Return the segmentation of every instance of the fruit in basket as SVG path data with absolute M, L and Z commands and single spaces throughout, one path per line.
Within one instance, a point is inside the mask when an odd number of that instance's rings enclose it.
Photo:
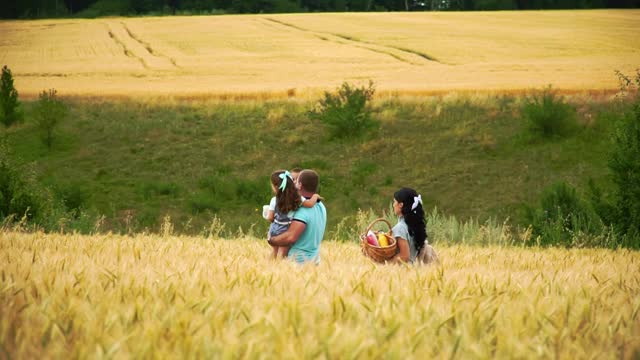
M 367 234 L 366 239 L 367 237 L 367 242 L 371 245 L 375 246 L 379 246 L 378 243 L 378 241 L 376 235 L 371 231 L 370 230 Z
M 385 247 L 389 245 L 388 240 L 384 233 L 380 232 L 379 234 L 378 232 L 378 242 L 380 247 Z

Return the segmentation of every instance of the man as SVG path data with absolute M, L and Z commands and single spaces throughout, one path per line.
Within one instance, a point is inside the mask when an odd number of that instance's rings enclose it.
M 319 202 L 310 208 L 301 207 L 296 211 L 288 230 L 281 234 L 270 238 L 268 244 L 278 246 L 291 246 L 288 257 L 299 263 L 313 262 L 318 264 L 320 260 L 319 248 L 324 235 L 326 224 L 326 209 L 323 203 Z M 303 170 L 300 173 L 296 182 L 300 195 L 308 199 L 318 192 L 319 176 L 314 170 Z

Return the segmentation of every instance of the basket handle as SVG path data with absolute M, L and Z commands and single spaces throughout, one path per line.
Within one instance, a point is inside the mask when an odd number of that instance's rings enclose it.
M 365 231 L 365 236 L 377 222 L 383 222 L 387 224 L 389 228 L 389 235 L 392 236 L 392 227 L 390 223 L 386 219 L 382 218 L 377 218 L 379 219 L 376 219 L 372 222 L 369 225 Z

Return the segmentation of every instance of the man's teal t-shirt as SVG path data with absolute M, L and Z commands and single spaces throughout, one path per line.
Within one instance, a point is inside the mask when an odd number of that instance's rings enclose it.
M 289 250 L 288 257 L 299 263 L 312 261 L 318 264 L 320 259 L 319 253 L 320 245 L 324 235 L 326 224 L 326 209 L 322 202 L 319 202 L 311 208 L 300 207 L 295 213 L 293 217 L 293 221 L 300 221 L 306 224 L 305 230 Z

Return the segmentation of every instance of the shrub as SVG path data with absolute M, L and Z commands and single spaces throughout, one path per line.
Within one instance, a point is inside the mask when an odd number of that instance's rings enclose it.
M 69 212 L 70 216 L 65 218 L 64 224 L 60 224 L 62 228 L 62 225 L 68 231 L 75 231 L 83 234 L 87 234 L 94 233 L 100 231 L 101 221 L 102 217 L 97 212 L 93 211 L 83 210 L 77 209 Z M 60 220 L 59 223 L 63 223 Z
M 0 219 L 11 218 L 18 219 L 24 217 L 28 223 L 45 226 L 47 228 L 54 223 L 60 217 L 55 215 L 59 209 L 56 209 L 54 199 L 49 189 L 38 183 L 34 172 L 27 169 L 21 169 L 11 159 L 8 147 L 3 140 L 0 144 Z
M 269 180 L 267 179 L 262 180 L 236 179 L 236 198 L 255 204 L 262 205 L 265 200 L 269 200 L 268 193 L 268 188 Z
M 373 84 L 374 83 L 370 81 L 368 86 L 356 87 L 345 82 L 338 88 L 336 93 L 325 92 L 324 99 L 320 100 L 315 109 L 310 112 L 311 119 L 320 121 L 329 128 L 331 138 L 339 138 L 356 137 L 361 136 L 376 126 L 376 122 L 371 118 L 371 110 L 367 105 L 372 98 L 375 91 Z
M 623 117 L 617 124 L 613 136 L 613 140 L 609 162 L 609 167 L 612 173 L 613 181 L 616 186 L 614 193 L 615 218 L 613 222 L 615 229 L 621 237 L 624 246 L 640 247 L 640 97 L 636 92 L 632 112 Z M 640 86 L 640 69 L 636 76 L 635 82 Z M 630 82 L 626 82 L 629 88 Z
M 573 246 L 580 236 L 597 236 L 603 234 L 605 228 L 603 223 L 593 209 L 583 200 L 579 197 L 574 187 L 562 182 L 554 184 L 543 191 L 538 208 L 527 207 L 525 215 L 532 227 L 532 235 L 539 238 L 539 245 L 550 245 Z
M 175 197 L 180 193 L 180 188 L 177 184 L 173 182 L 153 181 L 143 182 L 138 186 L 138 192 L 142 195 L 143 199 L 148 200 L 155 197 L 160 196 L 166 196 Z
M 374 175 L 378 168 L 378 164 L 368 161 L 364 160 L 360 160 L 355 162 L 351 170 L 351 178 L 352 182 L 355 187 L 364 188 L 368 182 L 368 178 L 372 175 Z
M 205 192 L 198 192 L 192 196 L 189 200 L 189 206 L 193 213 L 202 213 L 208 211 L 215 212 L 220 211 L 221 207 L 217 199 L 212 194 Z
M 523 115 L 528 122 L 529 130 L 535 135 L 544 138 L 548 138 L 556 136 L 565 136 L 569 134 L 577 128 L 576 115 L 576 111 L 574 107 L 564 101 L 563 97 L 558 96 L 556 92 L 549 87 L 539 91 L 534 91 L 532 95 L 526 97 L 521 110 Z
M 66 105 L 57 98 L 55 89 L 51 89 L 47 91 L 44 91 L 40 94 L 38 103 L 36 105 L 36 121 L 38 129 L 41 131 L 42 141 L 46 144 L 48 148 L 51 148 L 53 140 L 53 133 L 56 126 L 66 116 L 67 110 Z
M 0 121 L 7 127 L 22 119 L 22 115 L 19 110 L 18 93 L 14 86 L 12 74 L 9 68 L 5 65 L 2 69 L 2 73 L 0 81 Z
M 80 183 L 67 183 L 58 185 L 54 189 L 57 197 L 68 211 L 77 213 L 74 215 L 78 215 L 82 208 L 87 204 L 89 195 L 83 188 Z
M 207 192 L 216 197 L 219 201 L 223 201 L 232 200 L 234 196 L 234 192 L 236 187 L 235 179 L 227 174 L 222 175 L 217 173 L 199 179 L 198 184 L 199 188 Z
M 594 180 L 590 178 L 587 184 L 587 194 L 588 200 L 594 210 L 603 222 L 605 224 L 610 225 L 614 222 L 616 217 L 615 212 L 615 208 L 607 198 L 600 187 L 598 187 Z

